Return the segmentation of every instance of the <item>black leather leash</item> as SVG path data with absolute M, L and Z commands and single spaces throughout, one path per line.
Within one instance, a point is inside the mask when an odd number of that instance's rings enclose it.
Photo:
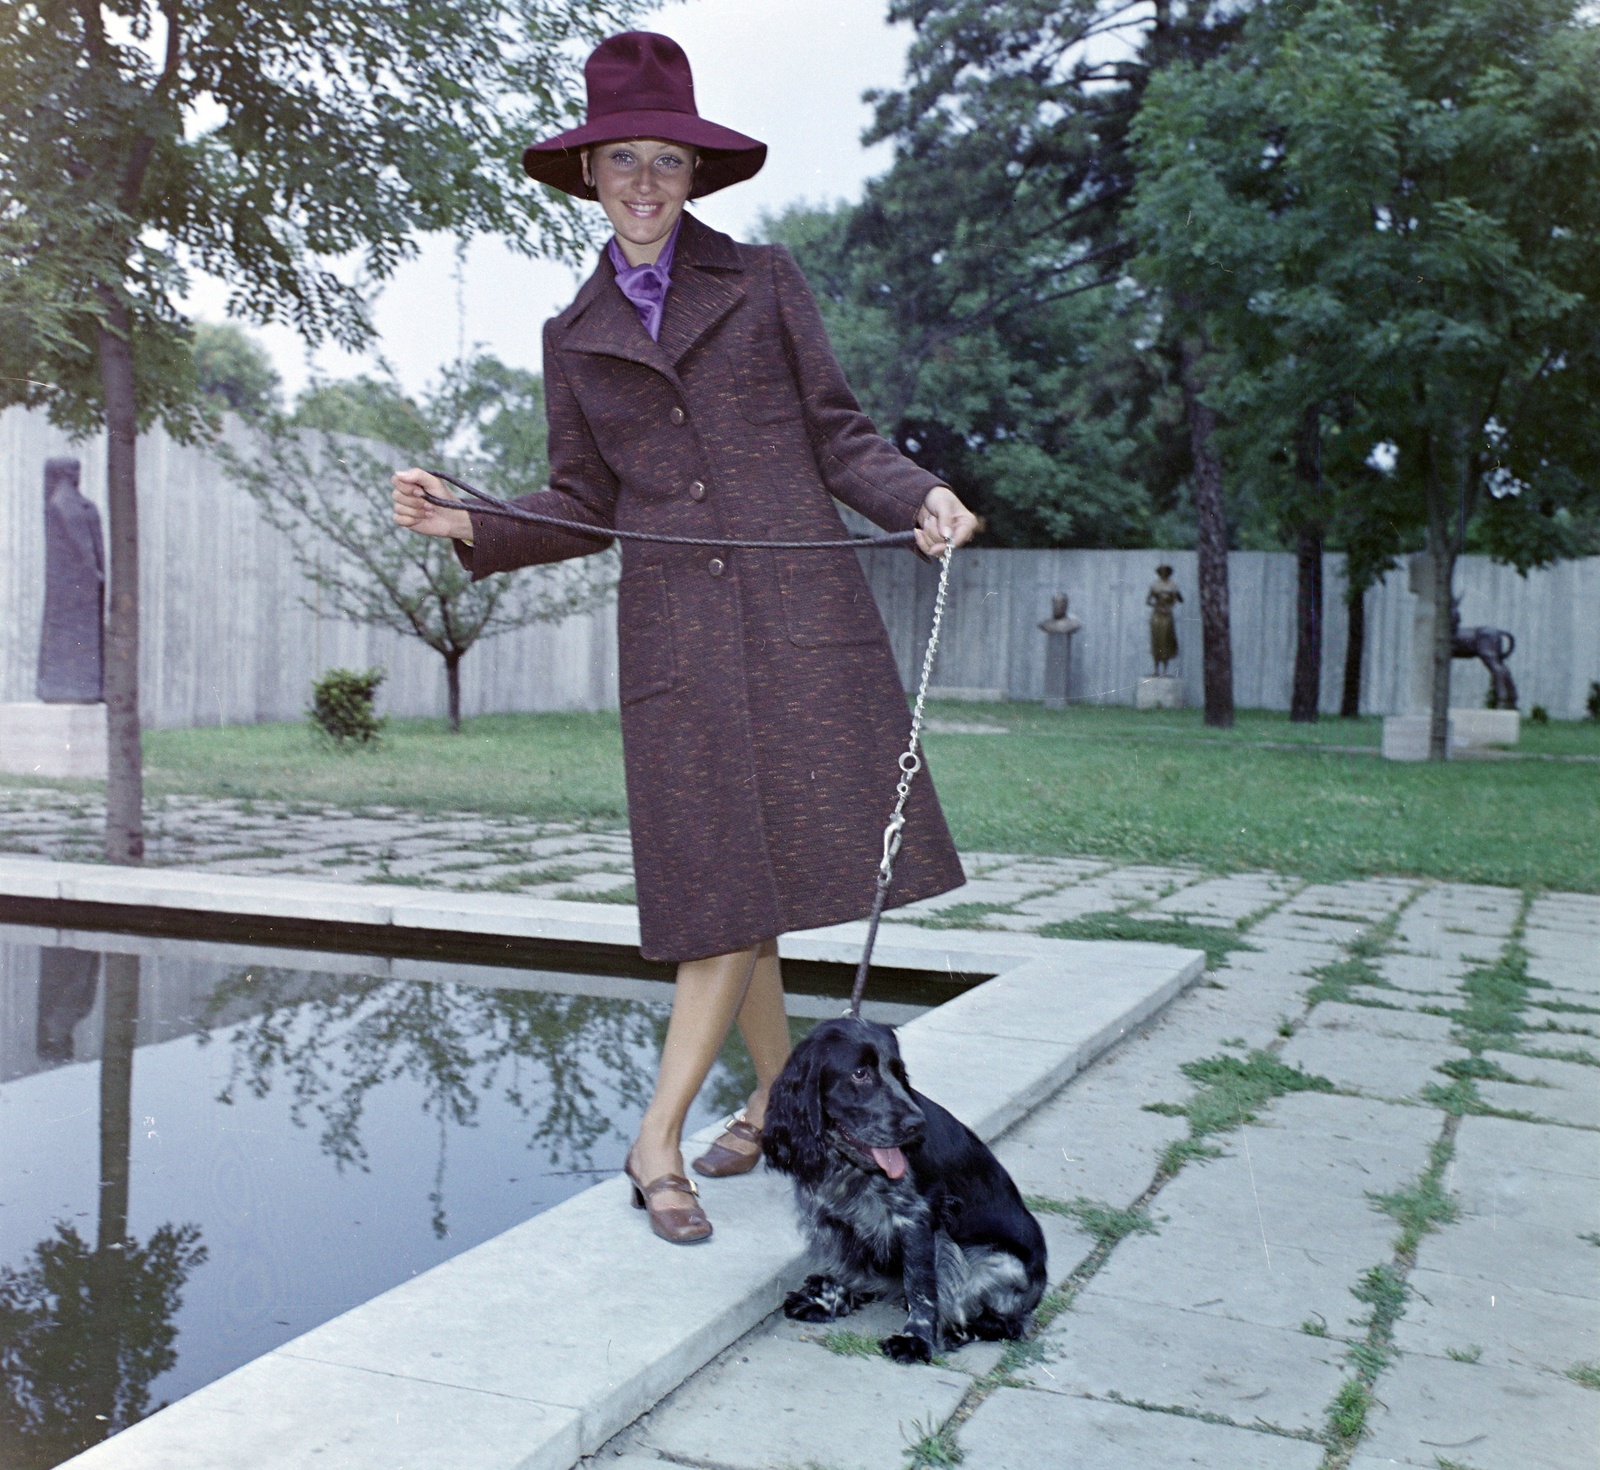
M 514 506 L 436 469 L 431 474 L 474 498 L 479 504 L 467 508 L 458 500 L 446 500 L 423 491 L 423 497 L 429 504 L 446 509 L 469 509 L 476 513 L 547 526 L 583 534 L 598 540 L 618 539 L 719 549 L 828 550 L 880 547 L 914 546 L 916 533 L 912 531 L 848 536 L 842 539 L 784 541 L 694 537 L 608 528 L 546 515 Z

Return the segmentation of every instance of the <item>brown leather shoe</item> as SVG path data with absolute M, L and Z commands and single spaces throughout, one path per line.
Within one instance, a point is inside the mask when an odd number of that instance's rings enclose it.
M 678 1193 L 698 1197 L 698 1187 L 685 1177 L 675 1173 L 665 1174 L 647 1184 L 642 1183 L 632 1171 L 631 1154 L 623 1167 L 632 1187 L 632 1203 L 635 1208 L 646 1210 L 654 1233 L 671 1243 L 694 1244 L 710 1238 L 713 1232 L 711 1223 L 697 1202 L 687 1207 L 656 1205 L 654 1196 L 665 1193 Z
M 718 1178 L 740 1175 L 752 1171 L 761 1160 L 761 1129 L 750 1123 L 741 1115 L 730 1120 L 722 1135 L 710 1145 L 706 1153 L 693 1161 L 693 1168 L 704 1176 Z M 755 1146 L 749 1151 L 729 1147 L 722 1141 L 731 1137 Z

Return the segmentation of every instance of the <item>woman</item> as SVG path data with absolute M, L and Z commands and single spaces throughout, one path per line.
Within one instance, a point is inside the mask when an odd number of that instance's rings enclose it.
M 736 1018 L 759 1081 L 742 1114 L 695 1165 L 706 1176 L 745 1173 L 757 1163 L 768 1090 L 790 1053 L 775 936 L 866 915 L 907 731 L 907 708 L 881 621 L 854 552 L 693 548 L 624 542 L 618 605 L 621 716 L 643 956 L 678 962 L 674 1004 L 653 1099 L 626 1162 L 635 1198 L 661 1237 L 684 1244 L 709 1238 L 712 1229 L 683 1170 L 679 1139 L 687 1112 Z M 914 530 L 924 555 L 969 539 L 977 523 L 952 492 L 877 436 L 844 383 L 803 276 L 782 248 L 741 246 L 683 213 L 687 201 L 752 176 L 764 162 L 766 146 L 697 116 L 687 57 L 668 37 L 630 32 L 604 41 L 587 61 L 587 123 L 526 150 L 523 166 L 534 179 L 600 203 L 616 233 L 576 300 L 543 331 L 552 488 L 518 504 L 597 528 L 594 537 L 427 504 L 422 494 L 449 495 L 438 479 L 416 468 L 394 476 L 395 521 L 420 533 L 453 538 L 473 577 L 603 550 L 611 528 L 734 540 L 845 539 L 830 493 L 891 530 Z M 914 784 L 891 904 L 906 904 L 965 882 L 928 779 Z

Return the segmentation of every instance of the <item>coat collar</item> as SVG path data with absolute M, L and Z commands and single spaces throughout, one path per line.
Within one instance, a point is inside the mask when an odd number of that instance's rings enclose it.
M 676 381 L 678 364 L 742 299 L 745 290 L 738 278 L 744 267 L 734 240 L 686 214 L 680 229 L 659 342 L 651 340 L 634 308 L 614 285 L 615 273 L 606 251 L 567 312 L 567 329 L 561 345 L 564 350 L 619 357 L 641 363 Z

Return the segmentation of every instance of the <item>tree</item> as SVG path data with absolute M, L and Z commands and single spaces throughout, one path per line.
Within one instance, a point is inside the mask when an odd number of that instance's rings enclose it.
M 196 322 L 193 329 L 192 349 L 197 388 L 214 412 L 231 411 L 248 420 L 258 420 L 279 406 L 281 381 L 264 349 L 236 325 Z
M 449 542 L 419 536 L 393 525 L 388 480 L 396 465 L 380 444 L 356 435 L 392 435 L 408 459 L 431 466 L 453 466 L 461 478 L 505 499 L 534 492 L 547 482 L 543 393 L 538 376 L 482 356 L 452 368 L 420 403 L 374 378 L 315 385 L 299 398 L 294 419 L 275 418 L 262 425 L 254 458 L 219 449 L 232 477 L 254 496 L 265 518 L 289 537 L 295 559 L 318 595 L 306 605 L 418 639 L 440 654 L 445 666 L 449 726 L 461 730 L 460 663 L 476 642 L 540 622 L 559 621 L 606 598 L 615 579 L 614 557 L 589 557 L 529 573 L 497 575 L 473 582 Z
M 1348 464 L 1383 454 L 1385 473 L 1344 477 L 1347 493 L 1372 498 L 1348 517 L 1386 557 L 1375 521 L 1422 539 L 1434 570 L 1431 755 L 1446 758 L 1452 569 L 1473 525 L 1487 550 L 1524 568 L 1556 554 L 1564 536 L 1594 503 L 1600 475 L 1596 371 L 1600 362 L 1600 107 L 1592 84 L 1600 57 L 1600 33 L 1569 0 L 1409 0 L 1398 8 L 1325 0 L 1307 9 L 1274 3 L 1255 10 L 1236 46 L 1204 67 L 1173 68 L 1152 83 L 1140 121 L 1142 246 L 1154 269 L 1201 304 L 1208 328 L 1237 354 L 1243 370 L 1231 405 L 1239 434 L 1306 412 L 1334 397 L 1352 403 Z
M 417 231 L 495 232 L 525 251 L 574 252 L 587 232 L 575 203 L 533 186 L 515 166 L 525 140 L 569 119 L 575 49 L 623 23 L 633 0 L 428 0 L 396 7 L 364 0 L 186 3 L 181 0 L 89 0 L 73 5 L 0 0 L 0 222 L 1 402 L 44 405 L 55 421 L 85 434 L 104 425 L 108 438 L 110 589 L 106 680 L 110 743 L 106 851 L 112 862 L 142 859 L 142 771 L 138 700 L 138 546 L 135 447 L 138 434 L 158 418 L 180 440 L 205 428 L 188 327 L 178 308 L 189 263 L 231 284 L 230 314 L 260 322 L 286 320 L 307 339 L 360 348 L 372 338 L 366 295 L 415 249 Z

